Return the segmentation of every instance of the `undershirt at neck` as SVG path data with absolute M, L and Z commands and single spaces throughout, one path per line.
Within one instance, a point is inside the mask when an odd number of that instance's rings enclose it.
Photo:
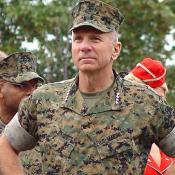
M 87 103 L 88 108 L 90 108 L 94 106 L 96 106 L 94 105 L 98 102 L 97 101 L 105 97 L 106 93 L 111 90 L 111 89 L 113 86 L 115 81 L 113 81 L 113 83 L 106 89 L 102 91 L 94 93 L 88 93 L 80 92 L 82 96 L 85 101 L 86 105 Z

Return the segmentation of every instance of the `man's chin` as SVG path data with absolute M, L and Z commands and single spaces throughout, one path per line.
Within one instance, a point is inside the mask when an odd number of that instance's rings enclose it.
M 98 70 L 96 69 L 91 67 L 90 69 L 90 67 L 88 68 L 79 69 L 79 71 L 87 74 L 96 72 Z

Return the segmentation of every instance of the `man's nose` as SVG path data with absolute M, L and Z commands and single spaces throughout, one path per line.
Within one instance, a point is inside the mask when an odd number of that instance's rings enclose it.
M 80 50 L 83 52 L 88 52 L 92 50 L 92 47 L 89 41 L 85 40 L 84 39 L 80 45 Z

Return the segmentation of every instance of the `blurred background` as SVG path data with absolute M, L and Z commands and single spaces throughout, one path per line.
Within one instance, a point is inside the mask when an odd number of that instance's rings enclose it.
M 32 51 L 38 59 L 38 73 L 45 78 L 48 82 L 52 82 L 70 78 L 76 74 L 76 70 L 72 63 L 71 56 L 71 37 L 69 31 L 71 24 L 71 7 L 75 4 L 76 0 L 0 0 L 0 49 L 8 54 L 20 51 Z M 109 3 L 113 6 L 119 8 L 125 17 L 125 20 L 119 31 L 122 44 L 122 51 L 118 59 L 114 65 L 118 72 L 123 71 L 128 71 L 146 56 L 155 58 L 163 62 L 167 69 L 167 82 L 169 91 L 167 102 L 175 107 L 175 0 L 102 0 L 105 2 Z

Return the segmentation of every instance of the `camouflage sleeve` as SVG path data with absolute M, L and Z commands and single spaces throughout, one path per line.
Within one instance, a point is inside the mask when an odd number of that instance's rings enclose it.
M 37 122 L 37 101 L 32 94 L 30 97 L 24 100 L 23 101 L 20 105 L 18 112 L 18 119 L 21 126 L 23 128 L 32 136 L 37 140 L 38 140 L 38 136 L 37 133 L 38 129 Z
M 37 134 L 37 125 L 36 112 L 37 114 L 36 107 L 36 102 L 37 101 L 33 100 L 33 96 L 29 96 L 31 97 L 24 99 L 20 105 L 18 112 L 18 118 L 14 117 L 14 119 L 7 125 L 6 129 L 5 134 L 7 138 L 10 142 L 13 147 L 17 150 L 22 151 L 30 149 L 34 147 L 38 139 Z
M 36 141 L 34 137 L 33 137 L 29 134 L 28 134 L 24 128 L 22 128 L 18 120 L 18 116 L 17 116 L 18 114 L 17 113 L 5 128 L 4 134 L 8 140 L 15 150 L 20 151 L 22 151 L 30 149 L 34 147 L 36 143 Z
M 159 109 L 161 111 L 162 115 L 159 121 L 161 122 L 157 123 L 158 129 L 158 138 L 159 138 L 156 144 L 157 144 L 162 151 L 166 154 L 172 157 L 175 157 L 175 112 L 173 108 L 166 105 L 161 105 Z

